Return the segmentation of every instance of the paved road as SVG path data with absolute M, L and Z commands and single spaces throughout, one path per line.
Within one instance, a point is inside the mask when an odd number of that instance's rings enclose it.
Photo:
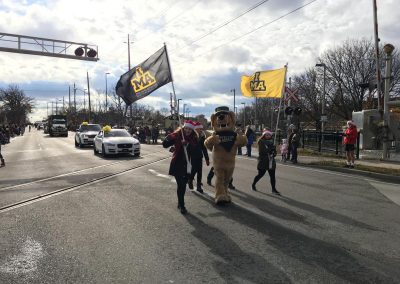
M 176 210 L 175 183 L 167 174 L 169 152 L 156 145 L 143 145 L 141 159 L 126 157 L 105 159 L 93 155 L 92 149 L 74 149 L 72 135 L 67 138 L 48 138 L 41 132 L 34 131 L 15 139 L 3 149 L 8 165 L 0 170 L 0 207 L 60 189 L 67 190 L 0 211 L 0 283 L 275 283 L 395 283 L 400 281 L 400 249 L 398 242 L 400 235 L 400 207 L 378 191 L 382 187 L 398 190 L 398 186 L 349 175 L 288 165 L 279 165 L 277 170 L 278 188 L 282 193 L 282 198 L 271 195 L 267 179 L 260 180 L 257 193 L 250 190 L 251 181 L 255 174 L 256 160 L 238 157 L 234 180 L 237 190 L 232 192 L 234 204 L 216 208 L 210 198 L 213 188 L 206 186 L 206 194 L 187 193 L 186 202 L 190 214 L 183 216 Z

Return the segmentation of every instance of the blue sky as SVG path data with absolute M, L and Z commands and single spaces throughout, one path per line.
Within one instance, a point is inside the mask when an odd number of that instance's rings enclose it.
M 372 1 L 368 0 L 353 1 L 343 0 L 318 0 L 293 14 L 274 20 L 311 1 L 295 0 L 270 0 L 232 22 L 227 23 L 261 1 L 251 0 L 214 1 L 210 0 L 154 0 L 144 1 L 106 0 L 70 0 L 36 1 L 0 0 L 0 32 L 33 36 L 88 43 L 98 45 L 100 59 L 97 63 L 0 52 L 0 87 L 17 84 L 36 100 L 36 109 L 32 116 L 35 120 L 46 115 L 46 103 L 68 97 L 68 87 L 75 83 L 79 89 L 86 89 L 86 72 L 90 72 L 92 97 L 96 100 L 104 100 L 105 82 L 105 73 L 109 71 L 108 86 L 112 87 L 128 68 L 127 41 L 128 32 L 132 41 L 131 50 L 131 67 L 142 62 L 166 43 L 168 47 L 177 96 L 183 99 L 193 114 L 204 114 L 208 117 L 218 105 L 227 105 L 233 108 L 233 95 L 231 89 L 236 88 L 236 106 L 242 107 L 241 102 L 251 103 L 252 99 L 241 97 L 239 77 L 256 71 L 281 68 L 284 64 L 289 63 L 289 77 L 314 66 L 321 53 L 340 44 L 348 38 L 373 38 Z M 395 0 L 380 0 L 378 4 L 379 31 L 381 40 L 399 46 L 400 13 Z M 169 94 L 172 90 L 170 83 L 139 102 L 156 108 L 169 107 Z M 242 36 L 263 25 L 257 32 Z M 78 92 L 78 100 L 83 100 L 82 92 Z M 218 26 L 224 26 L 212 33 Z

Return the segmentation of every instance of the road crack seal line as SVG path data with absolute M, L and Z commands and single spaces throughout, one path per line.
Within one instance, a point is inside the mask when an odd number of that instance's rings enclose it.
M 161 158 L 155 161 L 143 164 L 111 174 L 98 178 L 92 180 L 87 182 L 53 191 L 45 194 L 39 195 L 35 197 L 4 206 L 0 208 L 0 213 L 2 213 L 21 207 L 52 197 L 78 189 L 88 185 L 97 183 L 106 180 L 119 176 L 140 168 L 163 161 L 170 158 L 169 154 L 167 157 Z
M 44 257 L 44 254 L 42 246 L 40 243 L 28 237 L 22 246 L 21 253 L 17 255 L 11 256 L 6 263 L 0 265 L 0 272 L 11 274 L 29 274 L 34 272 L 37 270 L 39 261 Z

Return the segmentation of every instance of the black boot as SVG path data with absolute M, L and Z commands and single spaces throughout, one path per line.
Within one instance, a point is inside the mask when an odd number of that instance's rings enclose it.
M 178 204 L 178 209 L 180 210 L 181 214 L 186 214 L 187 212 L 187 208 L 186 210 L 185 206 L 182 206 Z
M 272 189 L 272 193 L 276 195 L 280 195 L 279 196 L 281 195 L 280 192 L 275 189 Z
M 190 189 L 194 189 L 193 182 L 192 178 L 191 180 L 190 178 L 188 182 L 189 188 Z
M 202 186 L 202 183 L 198 183 L 197 185 L 197 189 L 196 190 L 201 193 L 203 193 L 204 192 L 201 186 Z
M 252 190 L 255 191 L 257 190 L 254 182 L 252 185 Z

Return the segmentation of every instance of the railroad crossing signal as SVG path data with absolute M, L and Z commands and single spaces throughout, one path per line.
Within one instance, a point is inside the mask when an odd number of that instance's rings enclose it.
M 293 90 L 287 87 L 285 87 L 285 91 L 287 95 L 285 99 L 285 104 L 287 104 L 289 100 L 292 100 L 298 102 L 299 100 L 298 96 L 296 95 L 298 91 L 298 89 Z

